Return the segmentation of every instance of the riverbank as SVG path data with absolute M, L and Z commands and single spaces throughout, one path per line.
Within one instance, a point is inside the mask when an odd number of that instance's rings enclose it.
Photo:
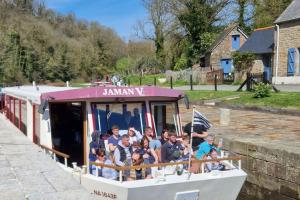
M 220 125 L 220 108 L 216 107 L 202 106 L 197 106 L 196 109 L 202 112 L 213 123 L 213 127 L 209 132 L 216 135 L 217 138 L 224 138 L 224 149 L 231 151 L 243 157 L 242 165 L 243 169 L 248 174 L 247 181 L 244 185 L 239 197 L 240 200 L 263 200 L 268 199 L 277 200 L 295 200 L 300 198 L 300 116 L 280 115 L 272 113 L 265 113 L 253 111 L 235 110 L 230 110 L 230 122 L 228 126 Z M 180 107 L 181 112 L 181 116 L 183 123 L 187 123 L 191 121 L 192 115 L 192 109 L 186 110 L 182 104 Z

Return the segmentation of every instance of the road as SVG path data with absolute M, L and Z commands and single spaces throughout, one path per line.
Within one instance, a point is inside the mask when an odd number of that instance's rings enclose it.
M 277 87 L 280 91 L 287 92 L 300 92 L 300 85 L 276 85 L 276 89 Z M 239 85 L 218 85 L 217 88 L 220 91 L 236 91 L 239 87 Z M 195 90 L 215 90 L 214 85 L 194 85 L 193 88 Z M 184 90 L 190 90 L 190 86 L 188 85 L 185 86 L 175 87 L 175 89 Z M 245 90 L 245 87 L 244 88 Z

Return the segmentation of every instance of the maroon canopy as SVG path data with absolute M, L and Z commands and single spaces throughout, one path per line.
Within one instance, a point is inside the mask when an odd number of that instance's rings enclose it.
M 53 92 L 43 93 L 41 97 L 43 99 L 53 100 L 56 101 L 77 100 L 103 98 L 132 98 L 151 97 L 156 97 L 177 98 L 175 99 L 181 98 L 184 96 L 182 92 L 178 90 L 163 88 L 151 86 L 129 87 L 121 86 L 100 86 L 98 87 L 83 88 L 77 89 L 69 90 Z

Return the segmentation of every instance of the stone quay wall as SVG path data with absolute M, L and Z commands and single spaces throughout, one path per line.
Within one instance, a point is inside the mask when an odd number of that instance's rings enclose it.
M 266 200 L 270 199 L 275 200 L 295 200 L 300 199 L 300 154 L 285 151 L 284 149 L 271 148 L 231 139 L 223 136 L 224 140 L 224 149 L 228 150 L 242 156 L 242 169 L 248 174 L 247 179 L 241 191 L 238 200 Z

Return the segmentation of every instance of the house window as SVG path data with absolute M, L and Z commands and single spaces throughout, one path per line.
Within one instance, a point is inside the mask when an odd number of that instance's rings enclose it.
M 294 76 L 295 70 L 295 48 L 291 48 L 289 49 L 288 50 L 288 56 L 287 71 L 287 75 L 290 76 Z
M 238 50 L 240 47 L 240 35 L 232 35 L 232 49 L 234 50 Z

